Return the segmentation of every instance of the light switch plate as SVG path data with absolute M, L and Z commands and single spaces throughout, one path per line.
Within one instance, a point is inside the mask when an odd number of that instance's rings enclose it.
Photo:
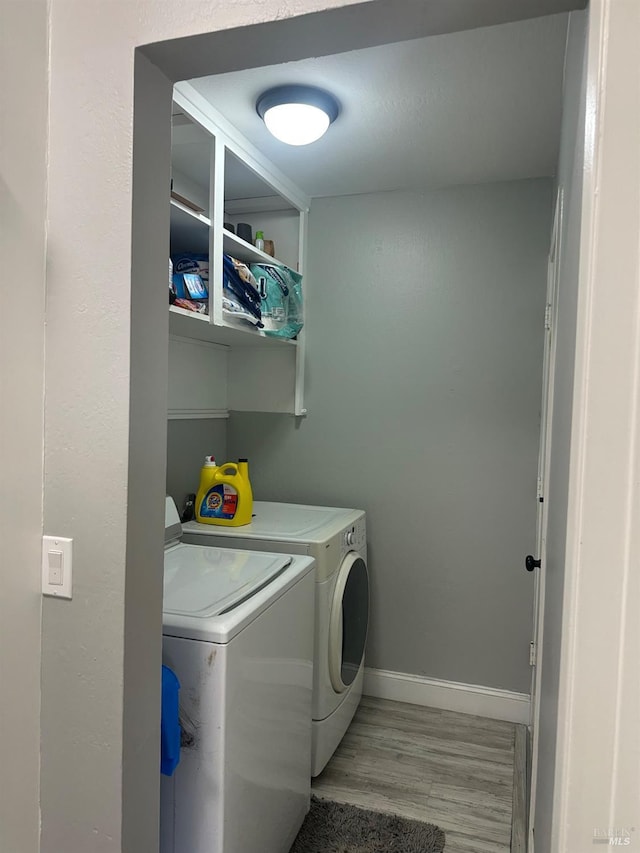
M 42 591 L 44 595 L 68 599 L 72 599 L 72 539 L 64 537 L 43 536 L 42 563 Z

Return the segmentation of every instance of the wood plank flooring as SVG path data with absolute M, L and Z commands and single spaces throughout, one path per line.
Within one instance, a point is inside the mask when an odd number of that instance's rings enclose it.
M 511 853 L 526 853 L 526 825 L 527 821 L 526 782 L 527 732 L 526 727 L 518 724 L 515 728 L 514 753 L 514 775 L 513 790 L 512 823 Z
M 514 775 L 514 743 L 517 726 L 510 723 L 363 696 L 361 705 L 342 743 L 322 774 L 313 781 L 313 792 L 316 796 L 435 823 L 446 833 L 445 853 L 510 853 Z

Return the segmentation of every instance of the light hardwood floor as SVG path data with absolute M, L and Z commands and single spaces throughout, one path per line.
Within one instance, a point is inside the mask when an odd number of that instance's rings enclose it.
M 361 705 L 343 741 L 324 771 L 313 783 L 313 792 L 316 796 L 434 823 L 444 830 L 446 836 L 445 853 L 509 853 L 512 827 L 512 806 L 514 786 L 514 743 L 517 726 L 510 723 L 363 696 Z

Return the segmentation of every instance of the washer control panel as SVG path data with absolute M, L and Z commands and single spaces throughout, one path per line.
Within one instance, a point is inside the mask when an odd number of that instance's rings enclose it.
M 343 557 L 349 551 L 354 550 L 364 552 L 366 548 L 366 526 L 365 517 L 357 520 L 354 524 L 343 531 L 341 547 Z

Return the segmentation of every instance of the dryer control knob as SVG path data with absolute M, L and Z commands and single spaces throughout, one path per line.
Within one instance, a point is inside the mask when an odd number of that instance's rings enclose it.
M 355 534 L 356 533 L 352 530 L 346 532 L 345 537 L 345 543 L 350 547 L 354 545 L 356 540 Z

